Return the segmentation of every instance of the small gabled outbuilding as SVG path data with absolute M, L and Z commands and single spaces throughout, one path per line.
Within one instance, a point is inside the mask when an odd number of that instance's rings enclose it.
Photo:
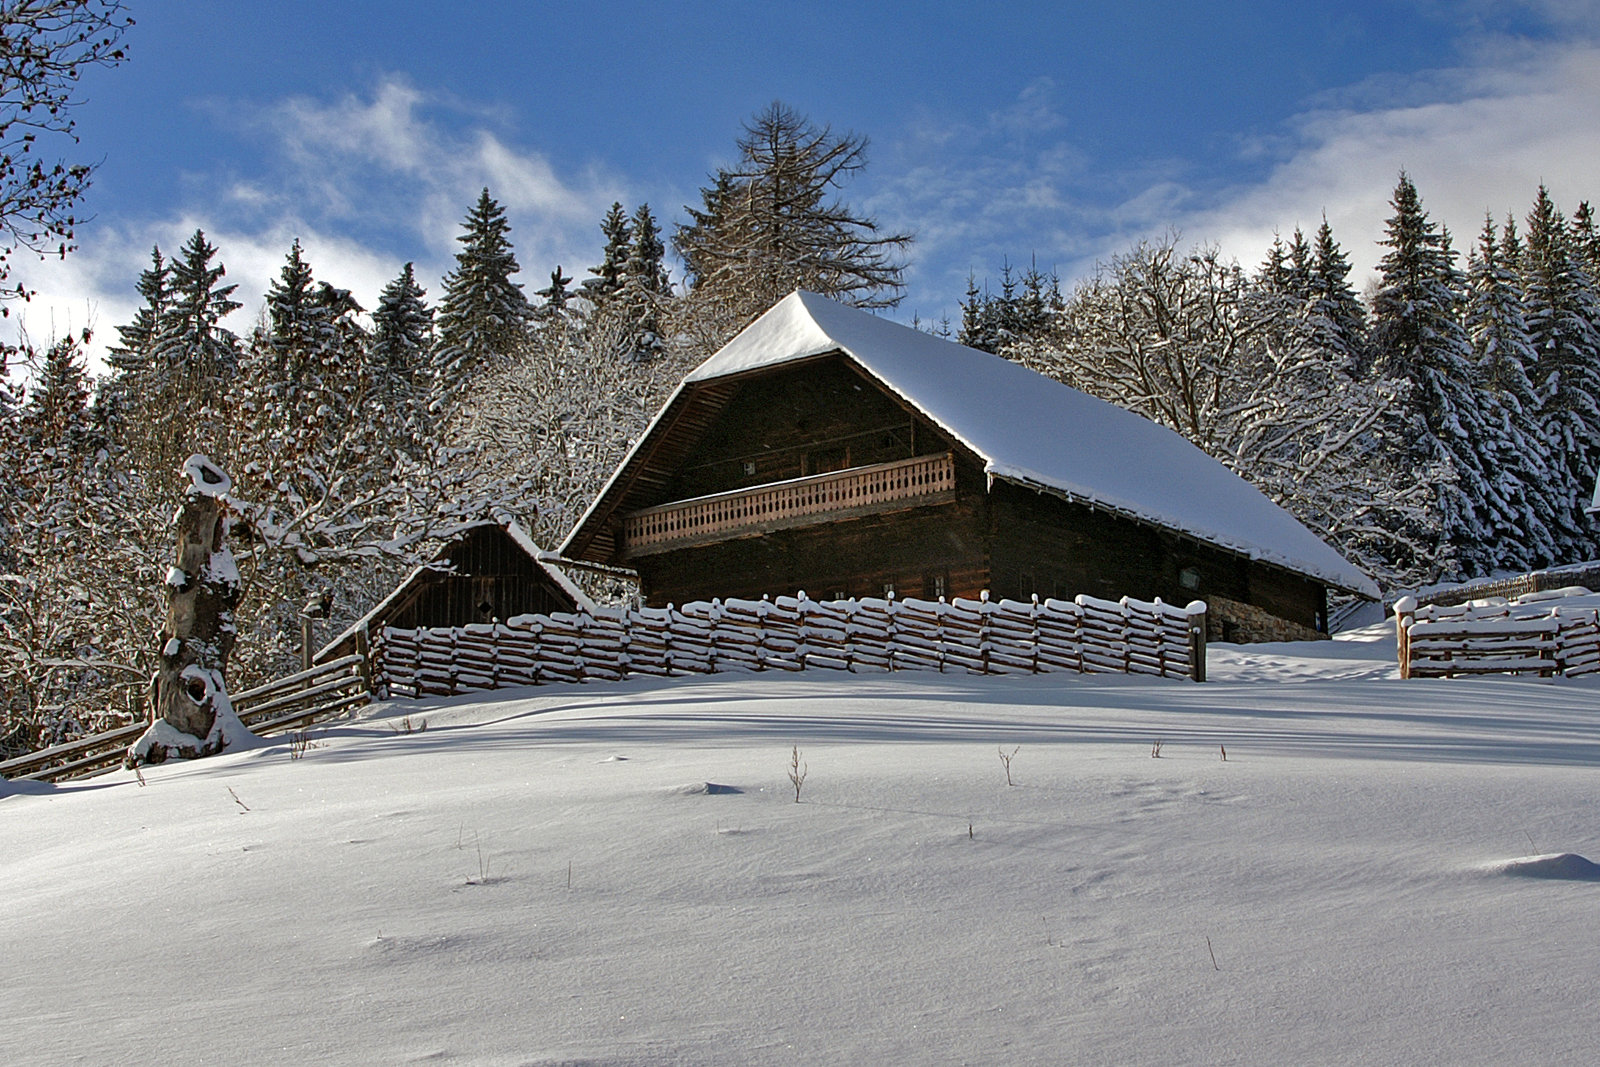
M 485 520 L 462 528 L 429 563 L 416 568 L 392 592 L 316 654 L 315 661 L 321 662 L 358 651 L 361 635 L 377 634 L 383 627 L 410 628 L 459 626 L 504 620 L 522 614 L 592 610 L 594 605 L 560 570 L 550 564 L 524 528 L 512 521 Z
M 1376 598 L 1374 583 L 1282 509 L 1176 433 L 1000 357 L 976 351 L 807 292 L 789 295 L 686 377 L 560 549 L 564 558 L 635 569 L 648 604 L 806 592 L 816 598 L 863 596 L 1068 597 L 1078 595 L 1209 602 L 1214 638 L 1244 640 L 1302 637 L 1326 631 L 1329 589 Z

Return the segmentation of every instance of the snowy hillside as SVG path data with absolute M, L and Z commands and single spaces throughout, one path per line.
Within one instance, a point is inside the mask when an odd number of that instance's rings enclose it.
M 1600 764 L 1600 683 L 1509 679 L 1399 682 L 1390 632 L 1382 627 L 1317 644 L 1212 648 L 1209 684 L 1097 676 L 752 675 L 532 689 L 368 709 L 360 720 L 328 727 L 301 760 L 283 743 L 205 761 L 51 787 L 0 783 L 0 999 L 8 1060 L 35 1063 L 907 1064 L 916 1063 L 1577 1063 L 1592 1057 L 1600 871 L 1566 852 L 1600 860 L 1593 805 Z M 794 745 L 806 775 L 798 804 L 788 771 Z

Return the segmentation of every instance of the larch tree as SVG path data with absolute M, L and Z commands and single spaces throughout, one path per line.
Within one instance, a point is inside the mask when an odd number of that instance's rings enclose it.
M 876 221 L 835 198 L 837 191 L 866 165 L 866 138 L 853 134 L 837 134 L 776 101 L 747 122 L 737 142 L 740 158 L 734 168 L 718 170 L 711 186 L 702 189 L 702 206 L 686 208 L 691 220 L 677 228 L 673 243 L 685 266 L 688 288 L 684 311 L 710 327 L 702 330 L 704 344 L 731 335 L 794 289 L 808 289 L 860 307 L 892 307 L 902 296 L 903 254 L 913 238 L 907 233 L 883 231 Z

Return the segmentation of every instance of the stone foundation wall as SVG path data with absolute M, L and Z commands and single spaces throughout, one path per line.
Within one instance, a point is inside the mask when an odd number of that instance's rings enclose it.
M 1329 635 L 1295 622 L 1281 618 L 1255 606 L 1218 596 L 1205 596 L 1208 607 L 1207 622 L 1207 640 L 1236 643 L 1285 642 L 1329 639 Z

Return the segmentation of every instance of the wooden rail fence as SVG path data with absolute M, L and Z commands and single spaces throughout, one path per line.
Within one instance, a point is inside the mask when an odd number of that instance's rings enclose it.
M 297 728 L 371 701 L 371 693 L 365 669 L 365 656 L 350 655 L 230 696 L 231 703 L 242 722 L 260 736 Z M 49 781 L 93 775 L 119 766 L 127 749 L 147 728 L 148 723 L 137 723 L 41 750 L 0 764 L 0 778 Z
M 677 608 L 620 608 L 581 613 L 521 616 L 502 623 L 427 629 L 385 629 L 373 642 L 373 685 L 380 697 L 444 695 L 509 686 L 619 679 L 633 675 L 678 676 L 735 670 L 790 671 L 825 669 L 864 672 L 918 669 L 975 673 L 1112 672 L 1205 680 L 1204 603 L 1184 607 L 1129 599 L 1113 602 L 1081 596 L 1072 601 L 894 600 L 813 601 L 802 597 L 696 602 Z
M 1418 604 L 1408 596 L 1394 604 L 1401 678 L 1434 677 L 1497 673 L 1577 676 L 1600 672 L 1600 615 L 1595 608 L 1566 608 L 1548 601 L 1451 606 Z

